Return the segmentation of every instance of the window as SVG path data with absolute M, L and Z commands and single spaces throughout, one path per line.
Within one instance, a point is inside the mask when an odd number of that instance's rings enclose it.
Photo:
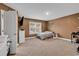
M 29 33 L 31 34 L 35 34 L 41 32 L 41 22 L 36 22 L 30 21 L 29 24 Z

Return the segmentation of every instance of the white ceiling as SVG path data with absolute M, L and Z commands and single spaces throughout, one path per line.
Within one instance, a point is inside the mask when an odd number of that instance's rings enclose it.
M 70 15 L 75 13 L 79 13 L 79 4 L 77 3 L 72 3 L 74 4 L 70 3 L 6 3 L 6 5 L 7 5 L 17 10 L 18 10 L 20 16 L 25 16 L 23 17 L 29 18 L 38 19 L 47 21 L 53 19 L 54 19 L 65 16 Z

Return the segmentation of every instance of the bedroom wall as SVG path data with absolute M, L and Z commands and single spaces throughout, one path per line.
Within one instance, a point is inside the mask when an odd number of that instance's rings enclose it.
M 45 32 L 43 31 L 48 31 L 48 21 L 43 21 L 42 24 L 42 31 Z
M 45 21 L 38 20 L 27 18 L 25 18 L 23 22 L 23 26 L 22 27 L 25 31 L 25 37 L 29 37 L 30 36 L 29 33 L 29 23 L 30 21 L 41 22 L 42 24 L 42 31 L 46 31 L 47 29 L 47 22 Z
M 25 37 L 28 37 L 29 35 L 29 19 L 25 18 L 23 22 L 23 27 L 25 31 Z
M 15 10 L 13 8 L 9 7 L 2 3 L 0 3 L 0 11 L 1 9 L 6 11 L 11 10 Z
M 48 30 L 54 32 L 59 33 L 59 36 L 65 38 L 69 38 L 69 40 L 71 36 L 70 36 L 72 32 L 77 31 L 78 31 L 78 28 L 76 27 L 79 27 L 79 21 L 78 16 L 79 18 L 79 13 L 78 13 L 76 14 L 75 14 L 63 17 L 53 20 L 49 21 L 48 24 Z

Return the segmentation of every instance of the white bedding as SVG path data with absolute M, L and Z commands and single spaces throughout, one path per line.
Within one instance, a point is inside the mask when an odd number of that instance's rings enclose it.
M 53 33 L 49 31 L 45 31 L 45 32 L 38 33 L 37 36 L 38 37 L 41 39 L 45 39 L 49 37 L 53 37 Z

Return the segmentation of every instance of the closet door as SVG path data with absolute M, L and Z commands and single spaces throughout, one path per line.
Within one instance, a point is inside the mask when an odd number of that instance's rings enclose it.
M 5 21 L 3 22 L 5 22 L 4 26 L 5 24 L 4 28 L 5 34 L 6 36 L 8 33 L 9 38 L 11 41 L 10 50 L 10 54 L 15 54 L 16 52 L 17 39 L 17 34 L 16 36 L 17 32 L 17 27 L 16 23 L 17 19 L 17 12 L 15 11 L 9 11 L 5 12 Z

